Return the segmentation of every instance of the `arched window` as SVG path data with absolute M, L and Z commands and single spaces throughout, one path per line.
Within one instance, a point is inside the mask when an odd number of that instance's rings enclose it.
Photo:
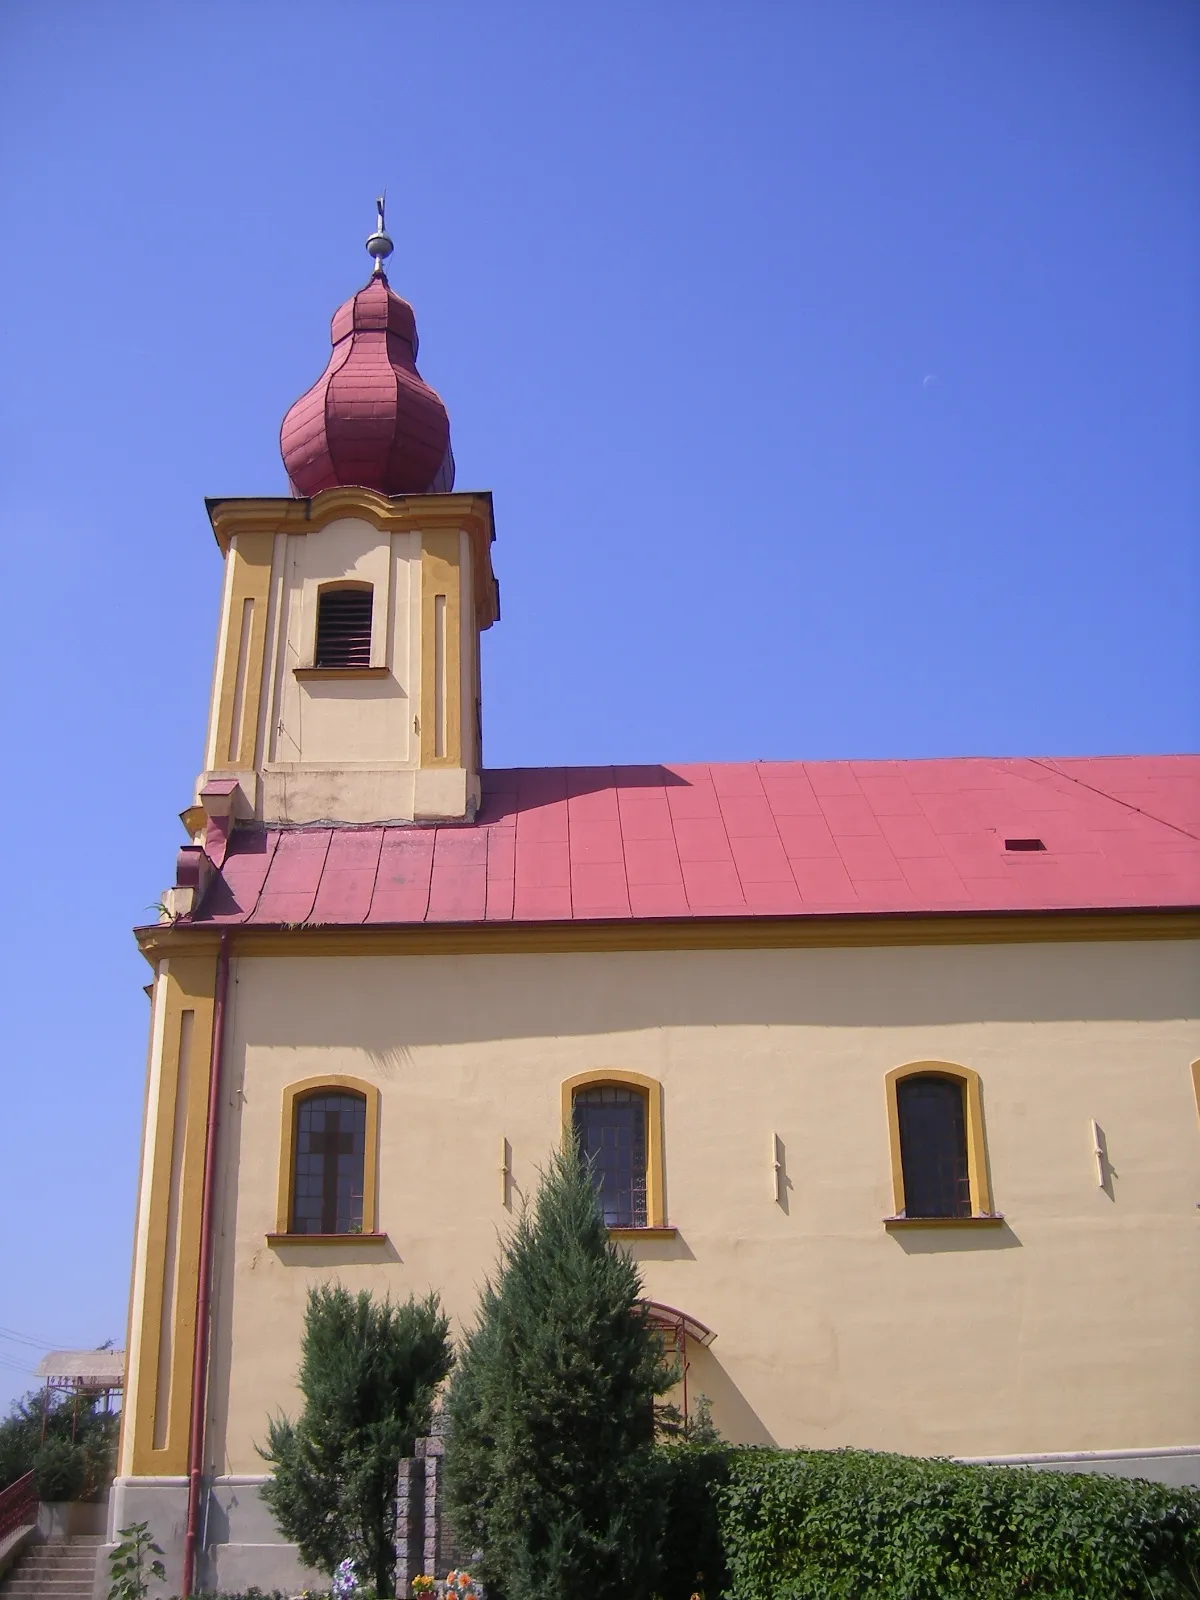
M 577 1076 L 563 1085 L 563 1127 L 573 1130 L 585 1160 L 590 1164 L 601 1213 L 609 1229 L 646 1231 L 665 1228 L 662 1167 L 661 1086 L 655 1081 L 632 1073 L 614 1071 Z
M 590 1167 L 605 1224 L 615 1227 L 640 1228 L 647 1226 L 646 1104 L 644 1095 L 637 1090 L 614 1084 L 576 1090 L 573 1102 L 573 1124 L 582 1155 Z
M 890 1133 L 894 1215 L 889 1221 L 1001 1221 L 992 1211 L 982 1120 L 982 1098 L 978 1074 L 967 1068 L 940 1062 L 916 1062 L 887 1073 L 888 1117 Z
M 306 1096 L 297 1102 L 291 1232 L 299 1234 L 362 1233 L 364 1187 L 366 1102 L 364 1097 L 343 1092 L 317 1093 Z
M 352 1078 L 332 1077 L 308 1080 L 289 1086 L 284 1092 L 277 1231 L 272 1237 L 335 1237 L 354 1234 L 374 1235 L 376 1227 L 376 1158 L 379 1094 L 375 1087 Z
M 896 1088 L 906 1215 L 931 1218 L 971 1216 L 971 1199 L 968 1173 L 964 1087 L 961 1080 L 921 1074 L 900 1080 Z
M 372 590 L 370 585 L 339 585 L 322 588 L 318 594 L 316 638 L 314 665 L 318 668 L 366 668 L 371 664 Z

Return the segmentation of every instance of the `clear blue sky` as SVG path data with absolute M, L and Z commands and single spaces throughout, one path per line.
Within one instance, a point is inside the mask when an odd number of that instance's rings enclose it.
M 504 617 L 484 643 L 486 754 L 489 765 L 693 759 L 1172 751 L 1195 747 L 1200 729 L 1197 523 L 1200 9 L 1184 0 L 1038 0 L 608 5 L 280 2 L 170 6 L 8 0 L 0 17 L 0 297 L 0 521 L 4 544 L 4 1108 L 0 1124 L 0 1326 L 53 1342 L 123 1341 L 149 978 L 128 933 L 168 882 L 201 751 L 221 572 L 202 497 L 285 492 L 276 439 L 283 412 L 325 364 L 331 311 L 365 279 L 374 194 L 388 187 L 392 284 L 416 306 L 423 373 L 448 402 L 461 487 L 494 490 Z M 38 1350 L 0 1337 L 0 1399 L 23 1388 Z

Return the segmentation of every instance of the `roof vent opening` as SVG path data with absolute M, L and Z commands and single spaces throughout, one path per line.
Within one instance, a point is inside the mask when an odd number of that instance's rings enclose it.
M 370 666 L 372 610 L 372 591 L 370 587 L 326 589 L 319 593 L 315 661 L 317 668 L 357 668 Z
M 1043 852 L 1047 849 L 1041 838 L 1005 838 L 1004 847 L 1007 852 Z

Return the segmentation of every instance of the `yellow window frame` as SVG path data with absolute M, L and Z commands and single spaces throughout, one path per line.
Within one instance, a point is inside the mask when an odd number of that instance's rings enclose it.
M 283 1091 L 281 1123 L 281 1145 L 277 1202 L 276 1237 L 304 1239 L 324 1236 L 292 1234 L 292 1199 L 294 1191 L 296 1136 L 299 1102 L 321 1092 L 350 1092 L 364 1097 L 366 1104 L 364 1139 L 363 1208 L 362 1235 L 374 1235 L 377 1231 L 377 1160 L 380 1094 L 377 1087 L 357 1078 L 341 1075 L 323 1075 L 288 1084 Z M 352 1240 L 355 1234 L 337 1235 Z
M 906 1218 L 906 1210 L 898 1109 L 897 1086 L 902 1080 L 919 1076 L 933 1076 L 952 1080 L 962 1084 L 964 1095 L 966 1143 L 972 1218 L 948 1219 L 910 1219 L 914 1221 L 928 1220 L 969 1221 L 975 1218 L 991 1218 L 994 1214 L 989 1180 L 982 1112 L 981 1078 L 976 1071 L 958 1064 L 935 1060 L 924 1060 L 909 1063 L 893 1069 L 885 1075 L 886 1096 L 894 1217 Z
M 577 1090 L 609 1087 L 632 1088 L 641 1093 L 646 1104 L 647 1190 L 647 1221 L 645 1229 L 611 1229 L 609 1232 L 642 1234 L 650 1230 L 667 1229 L 665 1214 L 662 1115 L 663 1090 L 658 1081 L 644 1075 L 619 1069 L 600 1069 L 574 1075 L 563 1082 L 561 1088 L 562 1123 L 565 1137 L 574 1133 L 573 1100 Z

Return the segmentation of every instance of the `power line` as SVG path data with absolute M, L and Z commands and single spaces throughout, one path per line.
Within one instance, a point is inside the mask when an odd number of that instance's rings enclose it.
M 9 1370 L 33 1377 L 37 1375 L 34 1371 L 15 1362 L 0 1354 L 0 1365 Z
M 7 1328 L 0 1327 L 0 1337 L 18 1343 L 29 1346 L 40 1351 L 46 1351 L 54 1349 L 81 1348 L 77 1345 L 48 1339 L 42 1339 Z

